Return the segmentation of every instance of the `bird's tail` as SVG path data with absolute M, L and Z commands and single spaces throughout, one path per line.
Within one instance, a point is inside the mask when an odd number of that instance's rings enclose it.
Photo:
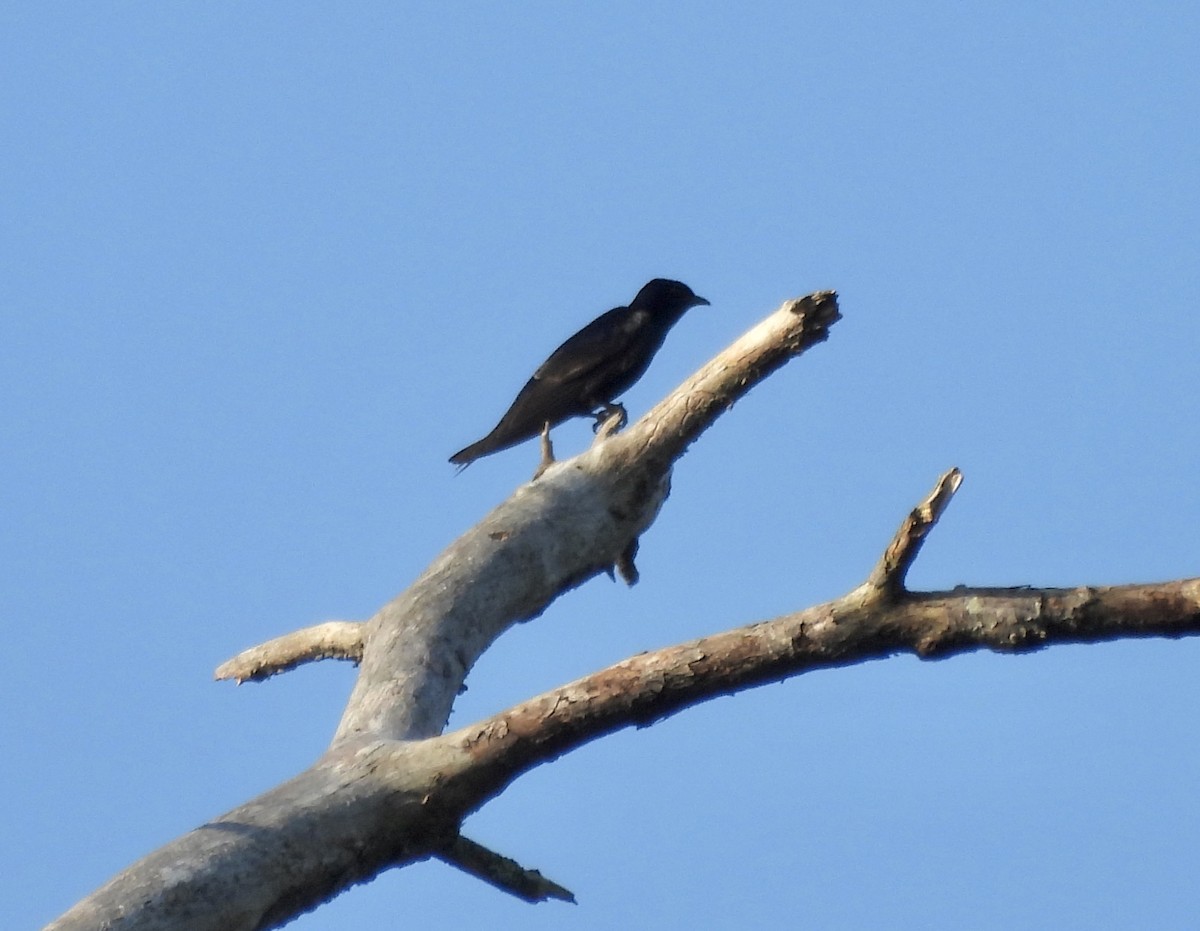
M 457 452 L 449 458 L 449 462 L 459 466 L 459 473 L 475 460 L 493 451 L 494 443 L 490 442 L 490 435 L 472 444 Z
M 449 462 L 462 468 L 479 458 L 507 449 L 538 435 L 542 428 L 513 430 L 507 416 L 488 435 L 459 451 L 450 457 Z

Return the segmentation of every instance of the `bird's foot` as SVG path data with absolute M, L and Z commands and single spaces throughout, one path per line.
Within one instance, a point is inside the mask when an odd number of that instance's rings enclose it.
M 596 414 L 593 429 L 597 441 L 607 438 L 622 429 L 628 422 L 627 411 L 621 403 L 608 403 Z

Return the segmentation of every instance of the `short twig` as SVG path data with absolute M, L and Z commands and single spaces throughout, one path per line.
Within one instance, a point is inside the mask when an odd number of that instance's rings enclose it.
M 880 560 L 868 578 L 867 586 L 890 597 L 895 597 L 904 593 L 906 575 L 917 556 L 926 537 L 948 506 L 953 496 L 960 486 L 963 477 L 961 472 L 956 466 L 942 475 L 929 495 L 909 513 L 894 536 Z
M 460 835 L 438 856 L 444 861 L 485 882 L 524 901 L 534 904 L 551 899 L 555 899 L 575 904 L 575 897 L 568 889 L 544 877 L 539 871 L 526 869 L 513 860 L 494 852 Z
M 360 662 L 363 654 L 363 633 L 365 625 L 361 622 L 341 621 L 330 621 L 296 631 L 246 650 L 219 666 L 213 675 L 216 680 L 234 679 L 238 684 L 248 681 L 260 681 L 308 662 L 330 658 Z

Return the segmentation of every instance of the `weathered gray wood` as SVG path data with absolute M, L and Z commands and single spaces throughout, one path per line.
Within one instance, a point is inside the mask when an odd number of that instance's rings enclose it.
M 248 681 L 260 681 L 304 663 L 322 659 L 340 659 L 361 662 L 365 623 L 348 621 L 329 621 L 296 631 L 244 651 L 218 667 L 214 674 L 216 680 L 232 679 L 239 684 Z
M 468 671 L 484 650 L 511 625 L 538 616 L 556 596 L 617 564 L 630 575 L 637 538 L 651 524 L 668 493 L 671 465 L 694 438 L 767 374 L 825 337 L 838 316 L 836 294 L 824 292 L 786 303 L 714 359 L 632 427 L 571 460 L 549 465 L 443 552 L 409 588 L 351 634 L 361 636 L 362 662 L 357 683 L 329 751 L 318 763 L 289 782 L 169 844 L 127 869 L 50 926 L 55 929 L 246 929 L 271 927 L 382 870 L 436 854 L 454 863 L 458 825 L 467 812 L 484 804 L 512 774 L 495 769 L 473 775 L 473 752 L 459 741 L 427 740 L 442 731 Z M 312 630 L 241 656 L 276 661 L 314 650 Z M 334 651 L 345 655 L 347 630 L 340 628 Z M 478 872 L 484 859 L 476 857 L 466 868 Z
M 439 556 L 412 586 L 362 626 L 300 632 L 244 654 L 260 669 L 327 651 L 363 658 L 359 679 L 330 749 L 311 769 L 171 843 L 125 870 L 50 926 L 53 931 L 258 929 L 274 927 L 386 869 L 436 856 L 523 898 L 569 897 L 567 890 L 459 836 L 461 821 L 532 767 L 622 727 L 654 721 L 703 700 L 813 669 L 856 663 L 907 651 L 930 658 L 979 648 L 1018 653 L 1060 642 L 1092 642 L 1131 636 L 1180 636 L 1200 633 L 1200 578 L 1145 586 L 1063 589 L 960 589 L 914 594 L 904 587 L 904 575 L 962 478 L 952 469 L 906 519 L 864 584 L 831 603 L 632 658 L 449 734 L 440 734 L 465 676 L 479 655 L 511 625 L 536 616 L 559 594 L 616 564 L 633 576 L 632 551 L 669 493 L 670 468 L 689 444 L 743 393 L 789 358 L 822 339 L 838 316 L 835 296 L 826 292 L 788 303 L 716 357 L 637 423 L 572 460 L 550 464 Z
M 820 292 L 785 304 L 718 355 L 634 425 L 575 458 L 546 468 L 445 550 L 413 584 L 368 622 L 363 665 L 334 740 L 366 734 L 401 739 L 432 736 L 443 729 L 468 672 L 483 651 L 512 624 L 538 616 L 557 596 L 620 562 L 654 519 L 669 490 L 670 468 L 689 443 L 750 388 L 784 363 L 824 338 L 839 316 L 834 293 Z

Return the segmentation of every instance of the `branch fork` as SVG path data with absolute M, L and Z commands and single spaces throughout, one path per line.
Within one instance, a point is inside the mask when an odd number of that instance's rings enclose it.
M 862 585 L 835 601 L 633 657 L 455 731 L 444 732 L 452 704 L 476 658 L 513 624 L 535 617 L 561 593 L 602 572 L 616 570 L 633 582 L 635 547 L 669 493 L 671 468 L 696 438 L 758 382 L 803 351 L 825 340 L 839 315 L 836 294 L 826 291 L 788 302 L 724 350 L 634 424 L 567 462 L 556 462 L 545 433 L 539 473 L 441 554 L 408 589 L 365 622 L 336 621 L 306 628 L 245 651 L 217 669 L 218 679 L 259 680 L 316 659 L 335 658 L 360 663 L 358 680 L 334 740 L 320 760 L 288 781 L 168 844 L 124 871 L 48 927 L 53 931 L 100 928 L 235 931 L 276 927 L 338 892 L 396 866 L 435 856 L 525 901 L 575 900 L 567 889 L 462 836 L 462 822 L 526 771 L 615 730 L 659 720 L 700 702 L 815 669 L 854 664 L 908 652 L 926 659 L 979 649 L 1021 653 L 1059 642 L 1097 642 L 1131 636 L 1179 636 L 1200 634 L 1200 578 L 1149 585 L 1063 589 L 976 589 L 915 593 L 906 588 L 906 574 L 963 480 L 959 469 L 948 470 L 903 522 Z

